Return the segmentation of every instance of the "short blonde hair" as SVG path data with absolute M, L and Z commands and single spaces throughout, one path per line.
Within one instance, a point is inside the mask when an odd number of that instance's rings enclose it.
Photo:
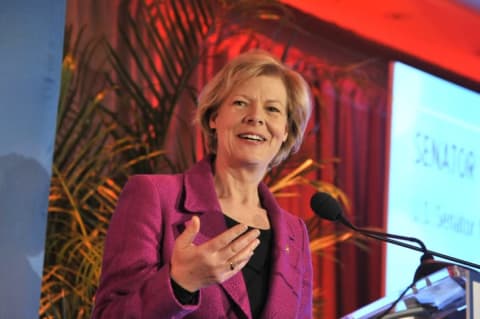
M 269 76 L 278 76 L 284 83 L 287 94 L 287 138 L 270 164 L 271 167 L 279 164 L 291 153 L 297 152 L 302 142 L 304 133 L 311 113 L 312 103 L 310 88 L 302 76 L 297 72 L 286 66 L 267 52 L 259 50 L 254 50 L 239 55 L 224 66 L 203 89 L 199 96 L 196 119 L 200 124 L 205 139 L 208 152 L 215 154 L 217 146 L 216 136 L 209 124 L 211 118 L 217 111 L 234 87 L 252 78 L 264 75 Z

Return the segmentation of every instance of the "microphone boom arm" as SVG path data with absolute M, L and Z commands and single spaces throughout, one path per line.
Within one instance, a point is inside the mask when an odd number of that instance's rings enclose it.
M 480 265 L 475 263 L 464 260 L 450 256 L 437 252 L 431 250 L 425 249 L 412 245 L 405 243 L 401 241 L 385 237 L 385 233 L 383 236 L 378 235 L 381 234 L 374 231 L 367 231 L 356 227 L 353 228 L 365 236 L 375 239 L 401 246 L 407 248 L 417 251 L 429 254 L 433 256 L 449 260 L 456 263 L 461 264 L 478 269 L 480 269 Z M 387 234 L 391 237 L 395 237 L 395 235 Z M 397 237 L 402 237 L 401 235 Z

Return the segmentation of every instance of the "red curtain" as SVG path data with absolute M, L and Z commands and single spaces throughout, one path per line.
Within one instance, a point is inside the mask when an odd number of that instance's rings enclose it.
M 319 78 L 316 86 L 312 83 L 314 91 L 321 97 L 322 105 L 316 105 L 316 110 L 310 127 L 321 127 L 319 133 L 306 139 L 304 147 L 316 156 L 317 161 L 330 158 L 339 158 L 338 164 L 328 166 L 321 170 L 318 177 L 325 181 L 332 182 L 345 192 L 351 204 L 347 217 L 359 227 L 374 227 L 383 228 L 384 220 L 385 184 L 387 141 L 387 81 L 377 83 L 373 81 L 358 82 L 353 75 L 337 81 L 326 78 Z M 362 249 L 350 242 L 338 244 L 326 250 L 322 255 L 315 260 L 315 283 L 320 292 L 323 301 L 321 318 L 334 319 L 347 314 L 383 296 L 383 246 L 377 242 L 367 242 Z M 291 198 L 286 205 L 287 209 L 308 217 L 311 192 L 302 191 L 300 198 Z M 322 227 L 339 229 L 344 226 L 334 225 L 329 222 L 323 222 Z M 380 67 L 387 76 L 387 62 L 383 62 L 375 66 Z M 311 151 L 315 146 L 317 153 Z
M 363 87 L 354 83 L 345 82 L 340 85 L 341 89 L 340 95 L 334 97 L 334 116 L 335 132 L 333 149 L 335 153 L 341 160 L 336 171 L 336 184 L 345 191 L 351 202 L 351 221 L 359 227 L 383 227 L 385 178 L 387 121 L 386 120 L 386 98 L 385 89 L 369 85 Z M 382 285 L 383 261 L 380 243 L 373 242 L 368 244 L 366 250 L 359 249 L 350 244 L 343 244 L 339 245 L 336 255 L 339 261 L 335 266 L 337 277 L 335 298 L 337 301 L 335 317 L 346 314 L 382 296 Z

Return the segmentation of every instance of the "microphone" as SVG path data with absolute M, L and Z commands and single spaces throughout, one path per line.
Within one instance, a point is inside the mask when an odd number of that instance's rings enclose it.
M 422 252 L 421 263 L 428 265 L 428 269 L 426 269 L 419 267 L 415 274 L 415 279 L 418 279 L 449 265 L 448 263 L 434 261 L 434 256 L 452 261 L 456 263 L 480 269 L 480 265 L 467 261 L 453 257 L 433 251 L 427 249 L 424 243 L 418 238 L 380 232 L 358 227 L 352 224 L 345 216 L 339 202 L 329 194 L 324 192 L 318 192 L 311 197 L 310 205 L 316 215 L 323 219 L 335 222 L 338 221 L 349 228 L 366 236 L 372 238 L 397 245 L 417 251 Z M 408 244 L 400 240 L 408 241 L 417 243 L 420 247 Z

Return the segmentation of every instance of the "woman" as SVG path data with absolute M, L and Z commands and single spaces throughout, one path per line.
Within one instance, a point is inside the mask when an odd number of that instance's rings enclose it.
M 131 177 L 123 190 L 110 224 L 106 240 L 101 279 L 97 294 L 93 318 L 295 318 L 312 318 L 312 271 L 307 230 L 302 220 L 280 208 L 262 179 L 269 168 L 277 164 L 299 148 L 311 109 L 309 89 L 302 77 L 262 50 L 241 54 L 227 64 L 200 93 L 197 117 L 206 139 L 210 155 L 181 175 L 139 175 Z

